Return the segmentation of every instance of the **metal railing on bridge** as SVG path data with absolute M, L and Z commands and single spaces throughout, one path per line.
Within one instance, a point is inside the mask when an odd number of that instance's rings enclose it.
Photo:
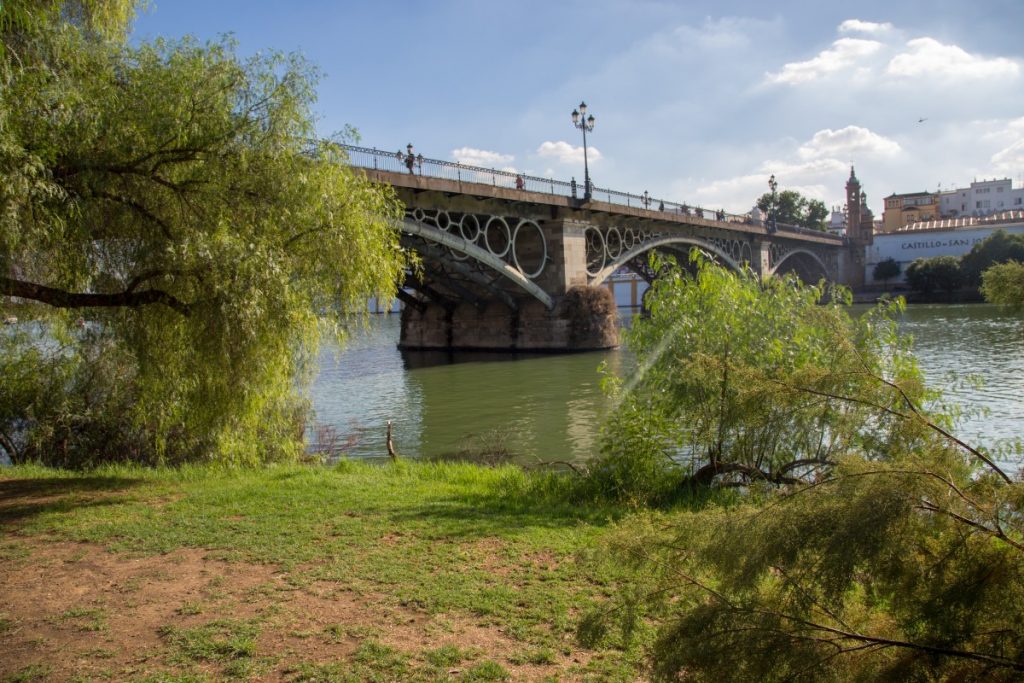
M 480 167 L 410 155 L 400 151 L 393 152 L 344 144 L 340 148 L 347 153 L 350 163 L 356 167 L 465 182 L 488 184 L 497 187 L 575 198 L 583 197 L 584 184 L 528 175 L 514 171 Z M 679 216 L 692 216 L 703 219 L 754 226 L 755 222 L 748 214 L 735 214 L 652 197 L 647 194 L 636 194 L 593 186 L 590 191 L 593 199 L 619 205 L 656 211 Z M 829 233 L 786 224 L 778 223 L 773 227 L 778 230 L 821 236 Z

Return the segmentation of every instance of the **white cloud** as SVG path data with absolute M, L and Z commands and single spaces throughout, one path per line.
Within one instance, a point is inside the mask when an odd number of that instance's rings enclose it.
M 851 125 L 838 130 L 826 129 L 816 132 L 810 140 L 799 148 L 798 153 L 801 158 L 806 160 L 827 156 L 845 158 L 864 155 L 875 156 L 894 156 L 902 151 L 900 145 L 895 141 L 861 127 Z
M 995 171 L 1008 174 L 1019 173 L 1024 167 L 1024 138 L 996 153 L 991 158 L 991 162 Z
M 766 75 L 767 80 L 773 83 L 798 84 L 816 80 L 846 69 L 879 51 L 884 45 L 878 41 L 855 38 L 841 38 L 833 42 L 832 46 L 811 59 L 803 62 L 793 62 L 785 64 L 780 72 Z
M 797 191 L 807 197 L 829 202 L 831 197 L 840 193 L 849 171 L 847 164 L 837 159 L 822 158 L 798 162 L 771 160 L 761 163 L 757 172 L 718 180 L 699 186 L 693 193 L 697 203 L 706 206 L 724 206 L 736 210 L 744 210 L 744 207 L 752 206 L 761 195 L 768 191 L 768 177 L 775 174 L 780 189 Z
M 459 163 L 467 165 L 490 168 L 497 168 L 501 165 L 514 161 L 514 155 L 502 154 L 497 152 L 466 147 L 462 147 L 451 152 L 452 157 Z M 503 167 L 502 170 L 515 170 Z
M 584 160 L 584 150 L 582 146 L 574 146 L 567 142 L 563 141 L 551 142 L 553 141 L 545 141 L 537 148 L 537 154 L 543 157 L 554 157 L 561 163 L 582 163 Z M 587 151 L 587 155 L 590 162 L 597 161 L 603 157 L 597 148 L 588 145 Z
M 735 50 L 745 48 L 752 43 L 753 38 L 765 32 L 767 24 L 756 20 L 730 17 L 717 19 L 706 18 L 701 26 L 680 25 L 672 31 L 670 40 L 677 50 L 691 51 L 695 49 L 714 50 Z M 663 39 L 659 35 L 657 39 Z
M 944 44 L 927 36 L 907 41 L 907 51 L 893 57 L 887 66 L 886 75 L 905 78 L 916 78 L 921 77 L 955 79 L 989 79 L 1000 78 L 1009 79 L 1016 78 L 1020 73 L 1020 64 L 1010 59 L 1002 57 L 987 58 L 970 54 L 958 46 Z
M 998 173 L 1004 173 L 1008 175 L 1019 174 L 1024 170 L 1024 116 L 1010 121 L 1000 128 L 1001 135 L 997 139 L 1006 146 L 992 155 L 990 160 L 993 170 Z
M 838 28 L 839 33 L 859 33 L 874 34 L 887 33 L 893 30 L 893 26 L 890 22 L 879 23 L 859 20 L 857 19 L 850 19 L 842 22 Z
M 886 81 L 902 87 L 907 79 L 940 81 L 946 83 L 968 80 L 1013 80 L 1021 74 L 1021 60 L 1004 57 L 990 57 L 970 53 L 957 45 L 944 43 L 928 36 L 913 38 L 904 44 L 899 37 L 902 33 L 886 22 L 881 24 L 852 19 L 843 22 L 838 29 L 840 34 L 858 33 L 871 37 L 840 37 L 810 60 L 785 63 L 779 71 L 765 74 L 765 83 L 798 85 L 830 78 L 843 78 L 845 83 L 871 84 Z

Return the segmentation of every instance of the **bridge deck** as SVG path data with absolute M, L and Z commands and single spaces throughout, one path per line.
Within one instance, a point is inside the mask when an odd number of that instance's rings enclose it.
M 585 202 L 581 199 L 542 192 L 503 187 L 492 184 L 432 177 L 414 174 L 363 168 L 368 177 L 376 181 L 416 192 L 432 191 L 452 195 L 465 195 L 483 198 L 491 198 L 637 218 L 692 226 L 711 227 L 749 235 L 769 235 L 767 228 L 735 215 L 729 215 L 722 221 L 704 218 L 678 211 L 661 210 L 630 206 L 595 199 Z M 835 246 L 843 245 L 843 238 L 827 233 L 784 226 L 776 232 L 776 236 Z

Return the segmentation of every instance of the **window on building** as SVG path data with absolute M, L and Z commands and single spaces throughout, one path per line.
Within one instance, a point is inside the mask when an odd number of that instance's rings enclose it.
M 979 200 L 980 201 L 976 201 L 976 208 L 981 208 L 981 201 Z

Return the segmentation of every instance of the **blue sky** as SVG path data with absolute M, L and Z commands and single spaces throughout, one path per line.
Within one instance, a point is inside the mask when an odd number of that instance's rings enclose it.
M 582 181 L 582 139 L 570 122 L 570 111 L 584 98 L 598 121 L 588 142 L 594 184 L 738 212 L 749 210 L 774 172 L 782 189 L 795 189 L 832 205 L 841 204 L 851 162 L 877 216 L 887 194 L 964 186 L 976 178 L 1010 177 L 1024 185 L 1024 0 L 808 2 L 565 0 L 439 0 L 358 2 L 239 0 L 151 0 L 150 9 L 137 20 L 133 38 L 234 35 L 243 55 L 266 49 L 300 53 L 323 70 L 317 106 L 319 130 L 326 135 L 352 124 L 366 145 L 394 151 L 410 142 L 425 156 Z

